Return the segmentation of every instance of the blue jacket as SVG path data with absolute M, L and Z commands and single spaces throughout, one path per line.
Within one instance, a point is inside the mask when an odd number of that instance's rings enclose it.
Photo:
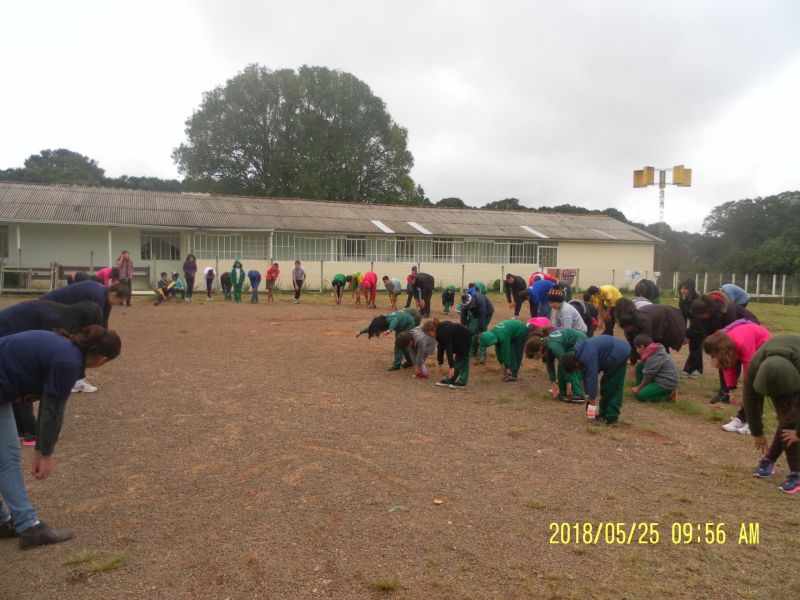
M 598 389 L 598 378 L 601 371 L 605 373 L 612 372 L 626 363 L 631 349 L 627 342 L 609 335 L 601 335 L 589 338 L 576 344 L 574 350 L 576 356 L 581 364 L 586 384 L 585 392 L 592 400 L 596 397 Z
M 255 289 L 260 285 L 261 279 L 261 275 L 259 271 L 255 270 L 250 270 L 247 274 L 252 288 Z
M 89 280 L 64 287 L 58 288 L 42 296 L 42 299 L 49 300 L 63 304 L 70 305 L 83 301 L 92 301 L 99 305 L 103 311 L 103 326 L 107 328 L 112 306 L 108 304 L 107 296 L 108 292 L 108 288 L 99 283 Z
M 721 289 L 730 300 L 731 303 L 740 305 L 744 305 L 748 303 L 750 298 L 749 294 L 746 293 L 745 290 L 738 286 L 733 284 L 726 284 L 721 286 Z
M 528 288 L 529 297 L 531 302 L 535 304 L 546 304 L 548 301 L 548 295 L 551 289 L 556 286 L 556 283 L 548 280 L 541 280 L 534 282 L 534 284 Z

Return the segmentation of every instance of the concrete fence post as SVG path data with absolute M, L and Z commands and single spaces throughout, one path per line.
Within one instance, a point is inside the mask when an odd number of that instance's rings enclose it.
M 782 277 L 781 293 L 782 303 L 785 304 L 786 290 L 786 278 L 787 278 L 786 274 L 783 274 Z
M 708 291 L 708 272 L 705 272 L 704 275 L 703 288 L 703 292 L 705 295 Z
M 744 275 L 744 288 L 742 288 L 747 292 L 749 285 L 749 275 L 750 274 L 746 273 Z
M 731 279 L 731 283 L 735 285 L 736 285 L 736 274 L 734 273 L 732 273 Z
M 615 269 L 612 269 L 611 274 L 611 285 L 615 287 L 616 287 L 615 275 L 616 271 Z
M 90 252 L 90 273 L 93 274 L 94 272 L 94 252 L 92 249 Z
M 461 268 L 461 289 L 462 293 L 465 288 L 465 264 L 462 263 Z
M 320 293 L 322 293 L 324 288 L 324 260 L 320 260 Z
M 776 296 L 777 284 L 777 273 L 773 273 L 772 286 L 772 296 Z
M 755 294 L 757 297 L 760 296 L 761 290 L 761 275 L 759 272 L 756 276 L 756 292 Z

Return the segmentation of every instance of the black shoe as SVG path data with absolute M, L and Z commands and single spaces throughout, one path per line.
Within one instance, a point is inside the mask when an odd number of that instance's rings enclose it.
M 22 550 L 32 549 L 39 546 L 58 543 L 66 541 L 73 537 L 73 531 L 68 529 L 58 530 L 52 528 L 45 523 L 41 521 L 39 523 L 19 534 L 19 545 Z
M 0 524 L 0 539 L 16 537 L 19 535 L 14 528 L 11 519 L 10 519 L 4 523 Z
M 450 379 L 446 378 L 436 383 L 437 386 L 445 387 L 449 387 L 452 383 Z
M 413 363 L 409 361 L 404 361 L 401 366 L 405 369 L 409 368 L 413 366 Z
M 584 396 L 580 395 L 571 395 L 573 396 L 569 396 L 567 400 L 572 403 L 581 404 L 585 402 Z
M 387 369 L 387 371 L 395 371 L 400 370 L 401 367 L 399 366 L 394 365 Z
M 466 384 L 459 381 L 456 381 L 449 385 L 450 390 L 451 389 L 462 389 L 466 387 Z
M 724 403 L 725 404 L 730 404 L 730 398 L 728 392 L 721 391 L 709 402 L 712 404 Z

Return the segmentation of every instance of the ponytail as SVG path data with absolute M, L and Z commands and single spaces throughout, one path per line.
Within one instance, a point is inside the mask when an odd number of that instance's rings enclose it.
M 107 329 L 99 325 L 91 325 L 86 327 L 79 333 L 72 335 L 63 330 L 57 331 L 61 336 L 69 340 L 74 344 L 85 354 L 90 354 L 105 357 L 109 360 L 116 358 L 121 353 L 121 340 L 119 336 L 115 331 Z

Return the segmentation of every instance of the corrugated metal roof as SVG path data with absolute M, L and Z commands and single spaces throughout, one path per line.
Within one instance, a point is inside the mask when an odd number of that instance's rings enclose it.
M 508 238 L 543 241 L 540 237 L 521 228 L 527 226 L 554 240 L 611 240 L 594 229 L 602 230 L 619 241 L 651 243 L 662 240 L 646 232 L 606 216 L 485 210 L 391 206 L 280 198 L 266 198 L 159 192 L 105 188 L 0 182 L 0 222 L 51 223 L 205 229 L 304 231 L 326 233 L 381 234 L 371 220 L 379 220 L 399 235 L 421 235 L 409 222 L 419 223 L 434 236 Z

